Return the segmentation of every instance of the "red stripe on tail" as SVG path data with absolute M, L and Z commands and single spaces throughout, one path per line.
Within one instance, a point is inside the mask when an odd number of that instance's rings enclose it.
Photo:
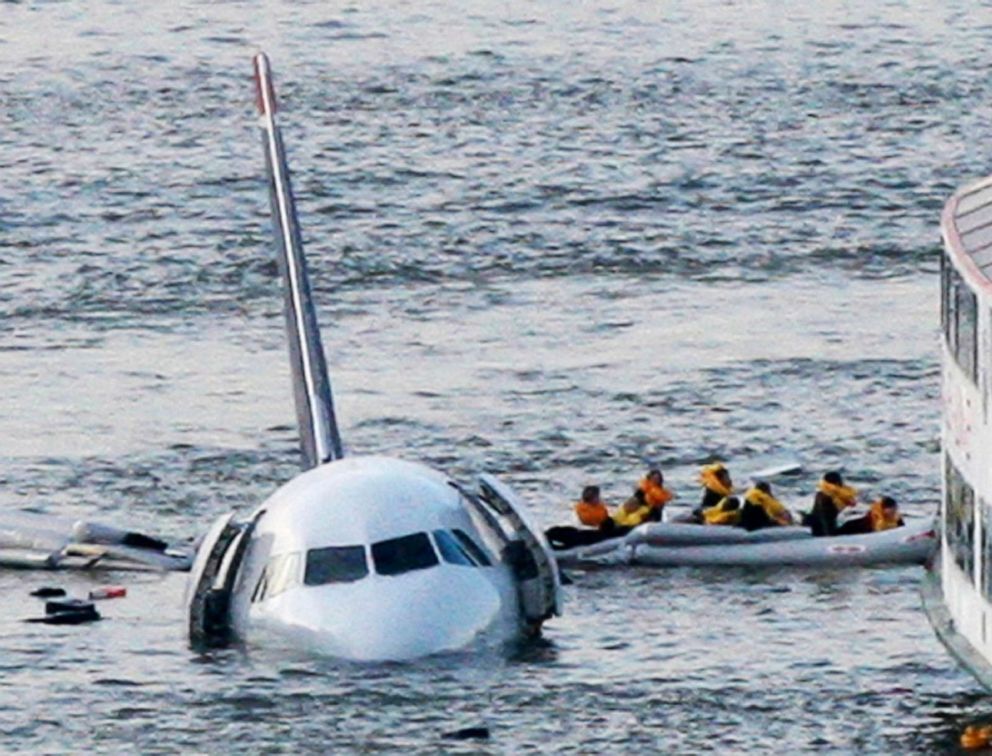
M 263 94 L 263 87 L 267 90 L 268 100 L 271 105 L 272 112 L 275 113 L 277 108 L 276 104 L 276 100 L 271 78 L 271 70 L 267 56 L 263 53 L 258 53 L 253 60 L 255 73 L 254 76 L 256 88 L 256 105 L 260 115 L 265 115 L 266 111 L 265 106 L 265 97 Z

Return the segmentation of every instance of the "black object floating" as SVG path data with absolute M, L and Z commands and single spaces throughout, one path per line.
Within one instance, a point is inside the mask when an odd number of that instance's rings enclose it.
M 47 601 L 45 608 L 46 614 L 42 617 L 26 619 L 26 622 L 59 625 L 76 625 L 101 620 L 101 615 L 96 611 L 94 603 L 78 599 L 65 599 L 54 601 Z
M 45 610 L 46 614 L 51 614 L 68 611 L 95 611 L 95 607 L 92 602 L 76 598 L 59 599 L 45 602 Z
M 469 727 L 446 733 L 441 736 L 446 739 L 462 740 L 475 739 L 489 739 L 490 735 L 490 731 L 488 727 L 482 726 Z
M 56 625 L 77 625 L 101 620 L 101 615 L 94 609 L 88 611 L 82 610 L 57 612 L 36 618 L 30 618 L 24 621 L 31 623 L 38 623 Z
M 58 587 L 44 586 L 46 587 L 41 587 L 31 592 L 30 595 L 41 598 L 61 597 L 66 595 L 65 589 Z

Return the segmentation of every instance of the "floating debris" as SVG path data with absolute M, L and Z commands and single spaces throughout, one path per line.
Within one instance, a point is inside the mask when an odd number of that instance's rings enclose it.
M 70 598 L 58 600 L 47 601 L 45 605 L 45 616 L 37 618 L 28 618 L 26 622 L 60 625 L 77 625 L 100 620 L 101 616 L 96 610 L 93 603 L 79 599 Z
M 93 603 L 78 599 L 63 599 L 65 600 L 50 601 L 46 602 L 45 611 L 45 616 L 36 618 L 30 618 L 24 621 L 31 623 L 38 623 L 58 625 L 74 625 L 87 623 L 100 620 L 101 616 L 96 610 Z
M 50 598 L 64 596 L 66 595 L 66 590 L 60 587 L 45 586 L 37 589 L 31 592 L 30 595 L 41 598 Z
M 126 587 L 120 586 L 107 586 L 89 591 L 89 600 L 95 600 L 121 598 L 127 596 L 127 591 Z
M 488 727 L 482 726 L 476 726 L 461 729 L 443 734 L 443 738 L 448 739 L 460 740 L 477 739 L 490 739 L 490 731 Z
M 45 610 L 46 614 L 52 614 L 67 611 L 79 611 L 89 609 L 94 609 L 94 605 L 90 602 L 85 600 L 74 598 L 58 599 L 45 602 Z

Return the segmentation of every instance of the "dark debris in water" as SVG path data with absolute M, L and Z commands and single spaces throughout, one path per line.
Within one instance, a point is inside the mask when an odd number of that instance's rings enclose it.
M 449 740 L 488 740 L 491 736 L 489 728 L 485 726 L 472 726 L 453 731 L 444 733 L 442 737 Z
M 24 622 L 57 625 L 79 625 L 101 620 L 101 616 L 92 603 L 75 599 L 66 599 L 66 600 L 46 602 L 45 616 L 26 619 Z
M 48 598 L 61 597 L 66 595 L 66 590 L 60 587 L 44 586 L 31 591 L 30 595 L 41 598 Z

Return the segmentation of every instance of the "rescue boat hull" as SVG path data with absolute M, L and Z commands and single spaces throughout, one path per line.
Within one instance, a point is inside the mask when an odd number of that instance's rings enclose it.
M 992 692 L 992 662 L 960 631 L 944 599 L 942 580 L 942 557 L 938 552 L 926 571 L 921 587 L 922 606 L 937 636 L 952 656 L 988 690 Z

